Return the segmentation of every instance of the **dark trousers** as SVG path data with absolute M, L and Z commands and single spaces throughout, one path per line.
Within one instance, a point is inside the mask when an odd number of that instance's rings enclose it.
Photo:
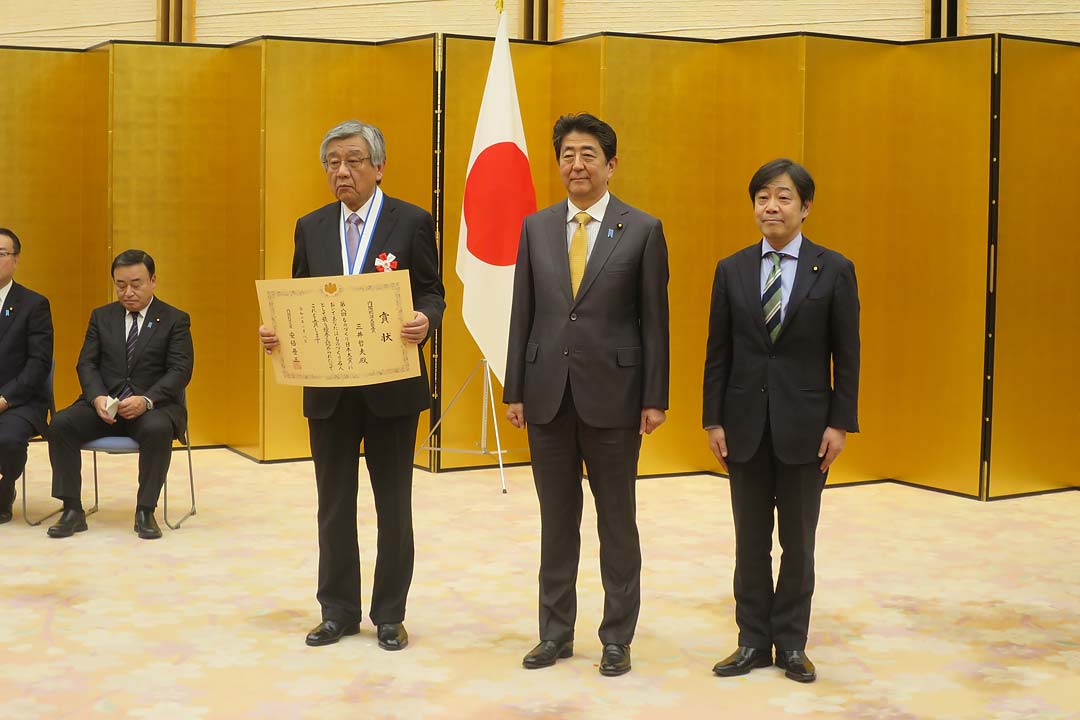
M 767 421 L 760 447 L 749 462 L 729 464 L 731 497 L 736 539 L 736 564 L 734 576 L 734 592 L 740 645 L 760 649 L 805 650 L 815 581 L 814 552 L 821 497 L 827 475 L 819 470 L 820 462 L 790 466 L 780 462 L 774 453 Z M 779 540 L 782 550 L 779 576 L 774 589 L 771 557 L 774 520 L 774 509 L 779 526 Z
M 81 498 L 81 446 L 86 442 L 108 436 L 128 436 L 139 442 L 138 483 L 137 505 L 149 508 L 156 507 L 171 461 L 174 431 L 170 416 L 159 410 L 151 410 L 132 420 L 126 420 L 118 416 L 115 424 L 104 423 L 90 403 L 80 400 L 53 416 L 47 434 L 50 460 L 53 472 L 53 497 L 75 499 Z
M 37 433 L 32 424 L 24 418 L 10 412 L 0 413 L 0 506 L 5 506 L 13 501 L 15 493 L 15 482 L 22 474 L 26 465 L 28 441 Z
M 398 623 L 404 620 L 408 593 L 413 575 L 414 549 L 411 502 L 412 478 L 418 413 L 392 417 L 377 417 L 368 408 L 359 389 L 349 388 L 342 393 L 338 406 L 330 418 L 309 420 L 309 430 L 318 494 L 319 571 L 317 596 L 323 619 L 347 623 L 359 622 L 362 616 L 360 596 L 360 558 L 357 535 L 357 499 L 360 443 L 365 441 L 365 456 L 376 508 L 378 533 L 375 571 L 369 617 L 374 624 Z
M 640 580 L 641 558 L 639 537 L 636 521 L 636 478 L 641 439 L 637 428 L 594 428 L 579 419 L 568 383 L 561 408 L 550 423 L 528 425 L 530 451 L 541 516 L 541 557 L 539 577 L 539 639 L 561 642 L 573 639 L 577 608 L 576 585 L 580 553 L 580 524 L 583 504 L 582 465 L 584 461 L 595 502 L 600 549 L 600 569 L 605 595 L 604 612 L 598 635 L 603 643 L 631 644 L 640 610 Z

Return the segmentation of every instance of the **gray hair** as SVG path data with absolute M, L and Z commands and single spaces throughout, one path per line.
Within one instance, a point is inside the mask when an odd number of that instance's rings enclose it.
M 332 141 L 360 136 L 366 143 L 370 153 L 370 162 L 375 166 L 384 164 L 386 159 L 385 140 L 380 130 L 376 127 L 357 120 L 347 120 L 331 128 L 323 138 L 320 148 L 320 160 L 325 166 L 327 145 Z

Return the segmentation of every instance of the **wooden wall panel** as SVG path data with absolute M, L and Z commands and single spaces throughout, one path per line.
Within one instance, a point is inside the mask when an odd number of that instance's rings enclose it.
M 390 0 L 382 2 L 375 0 L 249 0 L 239 3 L 234 0 L 198 0 L 195 6 L 195 40 L 199 42 L 233 42 L 260 35 L 275 35 L 352 40 L 382 40 L 438 32 L 492 36 L 498 22 L 493 0 Z M 522 0 L 510 0 L 506 3 L 511 37 L 521 37 Z
M 550 39 L 568 38 L 598 32 L 628 32 L 702 38 L 729 38 L 802 31 L 901 40 L 912 40 L 925 38 L 925 0 L 870 0 L 860 3 L 837 0 L 798 0 L 786 2 L 778 0 L 663 0 L 648 3 L 632 0 L 567 0 L 548 4 L 552 9 Z
M 1006 33 L 1061 40 L 1080 41 L 1080 7 L 1075 0 L 967 0 L 961 5 L 967 9 L 963 20 L 966 34 Z
M 83 49 L 112 39 L 152 41 L 156 39 L 158 0 L 55 0 L 48 2 L 33 0 L 5 0 L 0 5 L 0 45 L 33 46 Z

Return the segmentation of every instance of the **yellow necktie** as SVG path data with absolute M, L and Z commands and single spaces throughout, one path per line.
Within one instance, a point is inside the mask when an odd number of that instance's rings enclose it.
M 569 250 L 569 259 L 570 277 L 573 297 L 576 297 L 586 267 L 588 237 L 586 227 L 591 217 L 587 212 L 579 212 L 574 217 L 578 224 L 573 234 Z

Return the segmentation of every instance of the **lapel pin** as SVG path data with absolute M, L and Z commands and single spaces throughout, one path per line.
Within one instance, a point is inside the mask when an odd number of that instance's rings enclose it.
M 617 225 L 617 229 L 621 230 L 623 228 L 623 224 L 622 223 L 618 223 Z
M 812 272 L 816 272 L 815 273 L 819 271 L 819 266 L 816 265 L 812 267 Z
M 613 238 L 614 234 L 614 230 L 609 228 L 608 230 L 607 237 L 609 238 Z
M 9 307 L 4 310 L 4 316 L 9 317 L 14 314 L 14 309 L 13 307 Z

